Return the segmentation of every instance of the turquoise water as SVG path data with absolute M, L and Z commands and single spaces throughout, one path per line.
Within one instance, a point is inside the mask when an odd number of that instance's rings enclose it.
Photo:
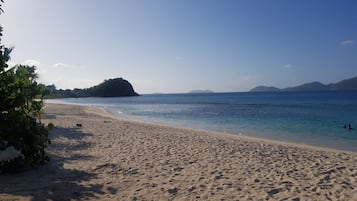
M 345 124 L 349 124 L 353 127 L 357 128 L 357 92 L 284 92 L 282 93 L 222 93 L 200 94 L 167 94 L 145 95 L 137 97 L 103 98 L 88 98 L 48 100 L 47 102 L 86 105 L 101 107 L 114 114 L 122 117 L 142 120 L 192 128 L 226 132 L 236 134 L 240 133 L 252 136 L 294 142 L 353 151 L 357 151 L 357 130 L 350 130 L 342 128 Z

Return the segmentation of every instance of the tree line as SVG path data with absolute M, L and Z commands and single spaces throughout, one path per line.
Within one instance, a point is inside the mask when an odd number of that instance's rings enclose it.
M 46 98 L 67 98 L 90 97 L 115 97 L 132 96 L 136 96 L 138 95 L 134 90 L 131 84 L 126 80 L 122 78 L 117 78 L 113 79 L 109 79 L 104 81 L 98 85 L 88 88 L 82 89 L 76 88 L 72 90 L 68 89 L 65 90 L 61 89 L 57 89 L 55 85 L 50 85 L 46 87 L 46 94 L 47 92 Z

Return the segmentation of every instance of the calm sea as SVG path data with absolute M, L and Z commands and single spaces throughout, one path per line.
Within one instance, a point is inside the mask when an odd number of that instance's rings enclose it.
M 47 100 L 46 102 L 57 103 L 63 103 L 95 106 L 103 108 L 115 115 L 122 117 L 160 123 L 177 126 L 239 134 L 285 141 L 295 142 L 313 145 L 353 151 L 357 151 L 357 92 L 349 92 L 291 92 L 269 93 L 221 93 L 199 94 L 162 94 L 144 95 L 136 97 L 104 98 L 79 98 Z M 351 130 L 343 128 L 345 124 L 349 124 L 356 129 Z

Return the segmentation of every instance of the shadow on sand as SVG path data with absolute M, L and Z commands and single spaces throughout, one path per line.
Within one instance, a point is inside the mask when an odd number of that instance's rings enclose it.
M 117 193 L 114 189 L 106 189 L 103 185 L 96 182 L 97 176 L 94 171 L 84 171 L 65 167 L 64 164 L 68 163 L 72 164 L 79 161 L 94 160 L 96 159 L 88 155 L 84 155 L 82 150 L 87 150 L 93 145 L 84 141 L 83 139 L 92 135 L 73 128 L 56 128 L 51 134 L 51 139 L 54 143 L 49 146 L 50 157 L 51 161 L 46 165 L 29 170 L 16 174 L 6 174 L 0 175 L 0 200 L 23 200 L 19 197 L 26 197 L 31 200 L 80 200 L 95 199 L 98 195 L 111 194 Z M 56 138 L 61 138 L 70 142 L 76 142 L 73 144 L 60 143 L 61 140 L 56 140 Z

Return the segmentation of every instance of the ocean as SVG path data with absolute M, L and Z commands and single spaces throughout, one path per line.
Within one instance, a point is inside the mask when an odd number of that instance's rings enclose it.
M 317 146 L 333 148 L 357 152 L 357 92 L 349 91 L 329 91 L 327 92 L 266 92 L 252 93 L 248 92 L 236 93 L 179 94 L 153 94 L 134 97 L 96 98 L 74 98 L 45 100 L 49 103 L 61 103 L 96 106 L 104 109 L 114 115 L 125 118 L 146 121 L 182 127 L 238 134 L 283 141 L 300 143 Z M 353 129 L 343 128 L 350 123 Z

